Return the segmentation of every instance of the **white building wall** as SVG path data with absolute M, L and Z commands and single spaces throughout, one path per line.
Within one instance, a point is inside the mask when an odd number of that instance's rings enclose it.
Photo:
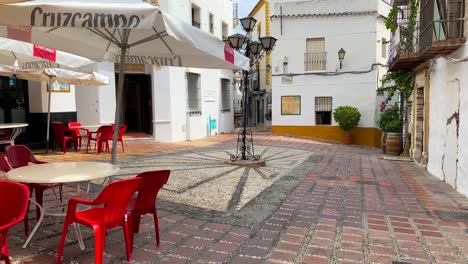
M 29 103 L 29 113 L 48 113 L 48 99 L 47 84 L 43 83 L 28 81 Z M 66 93 L 61 93 L 53 92 L 51 95 L 51 113 L 62 112 L 76 112 L 75 95 L 75 86 L 71 84 L 70 88 L 70 92 Z
M 101 86 L 77 86 L 75 99 L 77 115 L 77 120 L 83 124 L 96 125 L 113 123 L 115 119 L 116 96 L 114 64 L 109 62 L 102 62 L 100 63 L 95 63 L 92 67 L 92 71 L 98 72 L 103 75 L 109 78 L 110 82 L 109 85 Z
M 445 181 L 463 194 L 468 196 L 468 149 L 463 146 L 468 146 L 468 123 L 464 121 L 468 120 L 468 62 L 456 63 L 451 63 L 442 57 L 434 61 L 430 74 L 429 115 L 429 133 L 428 156 L 427 170 L 440 179 Z M 468 57 L 468 50 L 465 46 L 449 56 L 456 58 Z M 458 112 L 460 122 L 458 128 L 455 116 Z
M 307 1 L 295 1 L 273 0 L 274 17 L 272 18 L 271 35 L 278 37 L 277 45 L 273 53 L 272 67 L 273 71 L 273 126 L 289 125 L 302 126 L 315 126 L 315 97 L 324 96 L 333 97 L 333 109 L 339 106 L 346 105 L 357 107 L 361 114 L 360 127 L 375 127 L 379 112 L 376 108 L 380 103 L 382 97 L 377 95 L 376 90 L 379 86 L 379 81 L 385 73 L 385 67 L 375 65 L 372 69 L 373 64 L 386 64 L 387 59 L 382 56 L 382 38 L 390 39 L 390 33 L 385 27 L 385 20 L 380 16 L 388 13 L 390 6 L 382 1 L 355 0 L 349 1 L 338 0 L 322 1 L 317 0 Z M 326 64 L 326 71 L 328 76 L 313 74 L 305 74 L 304 63 L 304 55 L 307 51 L 306 42 L 308 38 L 325 38 Z M 301 95 L 302 110 L 300 116 L 281 115 L 281 97 L 285 95 Z M 342 47 L 346 52 L 341 71 L 339 65 L 338 52 Z M 292 76 L 284 76 L 283 61 L 287 57 L 287 73 Z M 358 74 L 347 74 L 332 75 L 338 72 L 362 72 Z M 301 14 L 317 15 L 316 16 L 294 17 Z M 341 12 L 346 12 L 346 15 L 329 15 Z M 290 83 L 282 82 L 283 78 L 291 79 Z M 282 7 L 283 19 L 278 18 Z M 360 14 L 348 14 L 351 12 L 360 12 Z M 332 118 L 332 125 L 338 124 Z
M 217 129 L 211 131 L 212 135 L 231 131 L 234 129 L 232 104 L 230 112 L 221 113 L 221 99 L 220 95 L 221 87 L 221 78 L 226 78 L 232 82 L 233 76 L 232 71 L 226 70 L 201 69 L 169 67 L 161 67 L 161 70 L 152 70 L 154 117 L 154 136 L 156 141 L 171 142 L 199 139 L 208 136 L 208 121 L 210 117 L 217 120 Z M 222 39 L 222 21 L 228 25 L 229 34 L 232 34 L 232 1 L 228 0 L 219 1 L 199 0 L 188 1 L 184 0 L 159 0 L 160 7 L 165 11 L 182 19 L 187 23 L 191 23 L 191 5 L 193 4 L 200 8 L 200 22 L 202 30 L 209 32 L 209 14 L 214 14 L 214 35 Z M 187 80 L 186 76 L 188 72 L 199 73 L 201 80 L 201 116 L 187 116 Z
M 358 108 L 361 114 L 360 127 L 374 127 L 375 121 L 375 107 L 376 95 L 375 91 L 376 83 L 376 70 L 366 74 L 348 76 L 344 75 L 329 77 L 309 75 L 294 76 L 291 84 L 281 84 L 281 77 L 273 76 L 273 126 L 278 125 L 305 126 L 315 126 L 315 97 L 324 96 L 333 97 L 333 109 L 345 105 L 353 106 Z M 301 115 L 281 115 L 281 96 L 287 96 L 289 95 L 301 95 Z M 338 125 L 333 118 L 332 119 L 332 125 Z
M 429 132 L 427 169 L 430 173 L 454 187 L 457 191 L 468 197 L 468 121 L 468 78 L 468 47 L 465 45 L 445 57 L 441 57 L 431 61 L 429 93 L 429 102 L 424 102 L 429 104 Z M 465 31 L 464 36 L 468 36 L 468 20 L 465 20 Z M 455 116 L 458 112 L 459 120 L 458 125 Z M 465 6 L 465 15 L 468 11 L 468 6 Z M 447 57 L 452 61 L 448 62 Z

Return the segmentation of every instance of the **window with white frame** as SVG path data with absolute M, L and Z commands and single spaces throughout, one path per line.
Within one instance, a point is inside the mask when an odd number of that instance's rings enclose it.
M 210 13 L 209 16 L 209 27 L 210 33 L 214 33 L 214 15 Z
M 187 73 L 187 107 L 188 115 L 192 116 L 195 115 L 201 115 L 201 96 L 200 79 L 200 75 L 195 73 Z
M 332 107 L 333 109 L 332 102 L 332 97 L 315 97 L 315 115 L 316 125 L 331 125 L 332 118 Z
M 228 79 L 221 79 L 221 112 L 229 112 L 231 111 L 231 107 L 230 103 L 231 99 L 230 84 L 230 80 Z
M 306 52 L 304 56 L 304 71 L 326 71 L 326 57 L 327 55 L 325 51 L 325 38 L 311 38 L 306 40 Z
M 386 38 L 382 38 L 382 58 L 387 58 L 388 42 Z
M 200 8 L 197 6 L 193 4 L 192 3 L 191 12 L 192 22 L 192 26 L 199 28 L 201 27 L 200 20 L 201 22 L 200 12 Z

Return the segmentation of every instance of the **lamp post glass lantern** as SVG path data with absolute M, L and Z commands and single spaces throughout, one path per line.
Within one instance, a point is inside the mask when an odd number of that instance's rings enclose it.
M 342 47 L 338 52 L 338 56 L 340 63 L 340 69 L 342 69 L 342 61 L 343 61 L 346 54 L 346 52 Z
M 252 66 L 254 65 L 263 58 L 265 54 L 270 54 L 276 43 L 277 39 L 270 36 L 265 36 L 258 39 L 261 41 L 252 41 L 251 33 L 254 28 L 257 21 L 251 17 L 241 18 L 240 21 L 242 26 L 247 35 L 243 35 L 238 33 L 228 37 L 228 41 L 224 42 L 232 48 L 237 50 L 250 59 L 250 67 L 249 71 L 243 71 L 243 80 L 242 84 L 243 88 L 243 128 L 238 134 L 236 153 L 230 157 L 231 161 L 237 161 L 260 160 L 260 156 L 255 154 L 254 150 L 253 135 L 251 130 L 247 129 L 248 119 L 247 111 L 248 111 L 251 100 L 248 99 L 248 93 L 251 87 L 248 87 Z

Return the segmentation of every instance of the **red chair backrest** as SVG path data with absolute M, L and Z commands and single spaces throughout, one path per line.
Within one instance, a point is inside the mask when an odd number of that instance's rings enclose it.
M 80 134 L 80 129 L 78 128 L 73 128 L 71 127 L 81 126 L 81 123 L 79 122 L 69 122 L 68 124 L 68 128 L 71 130 L 75 131 L 75 133 L 78 137 Z
M 100 134 L 99 135 L 98 137 L 102 140 L 112 140 L 113 134 L 113 129 L 111 125 L 104 125 L 100 127 L 99 128 L 96 132 Z
M 63 123 L 59 122 L 53 122 L 51 123 L 52 129 L 56 138 L 62 139 L 65 135 L 65 131 L 67 130 L 66 126 Z
M 161 170 L 159 171 L 152 171 L 140 173 L 136 178 L 141 178 L 140 185 L 138 189 L 138 196 L 136 202 L 135 208 L 137 211 L 141 210 L 145 210 L 154 207 L 157 195 L 160 190 L 167 182 L 170 174 L 170 170 Z
M 9 162 L 13 168 L 17 168 L 21 167 L 26 166 L 30 163 L 41 163 L 35 158 L 33 154 L 29 148 L 23 145 L 15 145 L 13 146 L 7 146 L 5 149 L 6 154 Z
M 12 168 L 10 164 L 8 162 L 5 157 L 1 152 L 0 154 L 0 171 L 5 172 L 7 172 L 11 170 Z
M 119 129 L 118 139 L 121 140 L 122 140 L 122 138 L 127 129 L 127 125 L 122 125 Z
M 1 140 L 6 140 L 10 139 L 10 129 L 0 129 L 0 132 L 2 132 L 2 135 L 0 137 Z
M 2 231 L 1 226 L 15 222 L 17 223 L 23 219 L 25 215 L 28 205 L 30 192 L 27 186 L 23 184 L 14 182 L 0 180 L 0 206 L 1 210 L 0 219 L 0 231 Z
M 135 178 L 128 179 L 117 181 L 110 184 L 104 188 L 94 202 L 96 204 L 104 204 L 103 208 L 106 208 L 106 212 L 104 222 L 107 228 L 111 228 L 120 225 L 123 217 L 126 211 L 127 206 L 130 199 L 137 189 L 139 184 L 140 179 Z

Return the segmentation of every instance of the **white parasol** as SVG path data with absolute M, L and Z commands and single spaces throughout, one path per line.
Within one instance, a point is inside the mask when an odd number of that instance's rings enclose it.
M 249 69 L 249 60 L 212 35 L 163 12 L 159 8 L 142 1 L 133 0 L 59 1 L 48 1 L 33 1 L 22 3 L 2 6 L 0 13 L 0 36 L 36 43 L 100 61 L 107 60 L 125 65 L 127 63 L 135 63 L 171 66 L 223 69 Z M 117 141 L 120 122 L 125 67 L 121 67 L 118 81 L 114 139 L 112 151 L 112 163 L 116 162 Z
M 64 84 L 68 84 L 88 86 L 92 86 L 109 85 L 109 78 L 97 73 L 82 73 L 59 68 L 33 69 L 20 69 L 13 66 L 0 65 L 0 76 L 15 76 L 20 79 L 39 82 L 46 82 L 48 85 L 56 82 Z M 51 90 L 49 87 L 48 92 L 48 108 L 47 123 L 46 146 L 46 154 L 48 151 L 49 144 L 50 124 L 51 102 Z
M 28 69 L 61 68 L 65 68 L 69 69 L 82 67 L 94 63 L 92 60 L 72 54 L 31 43 L 0 37 L 0 64 L 12 65 L 17 64 L 21 68 Z

